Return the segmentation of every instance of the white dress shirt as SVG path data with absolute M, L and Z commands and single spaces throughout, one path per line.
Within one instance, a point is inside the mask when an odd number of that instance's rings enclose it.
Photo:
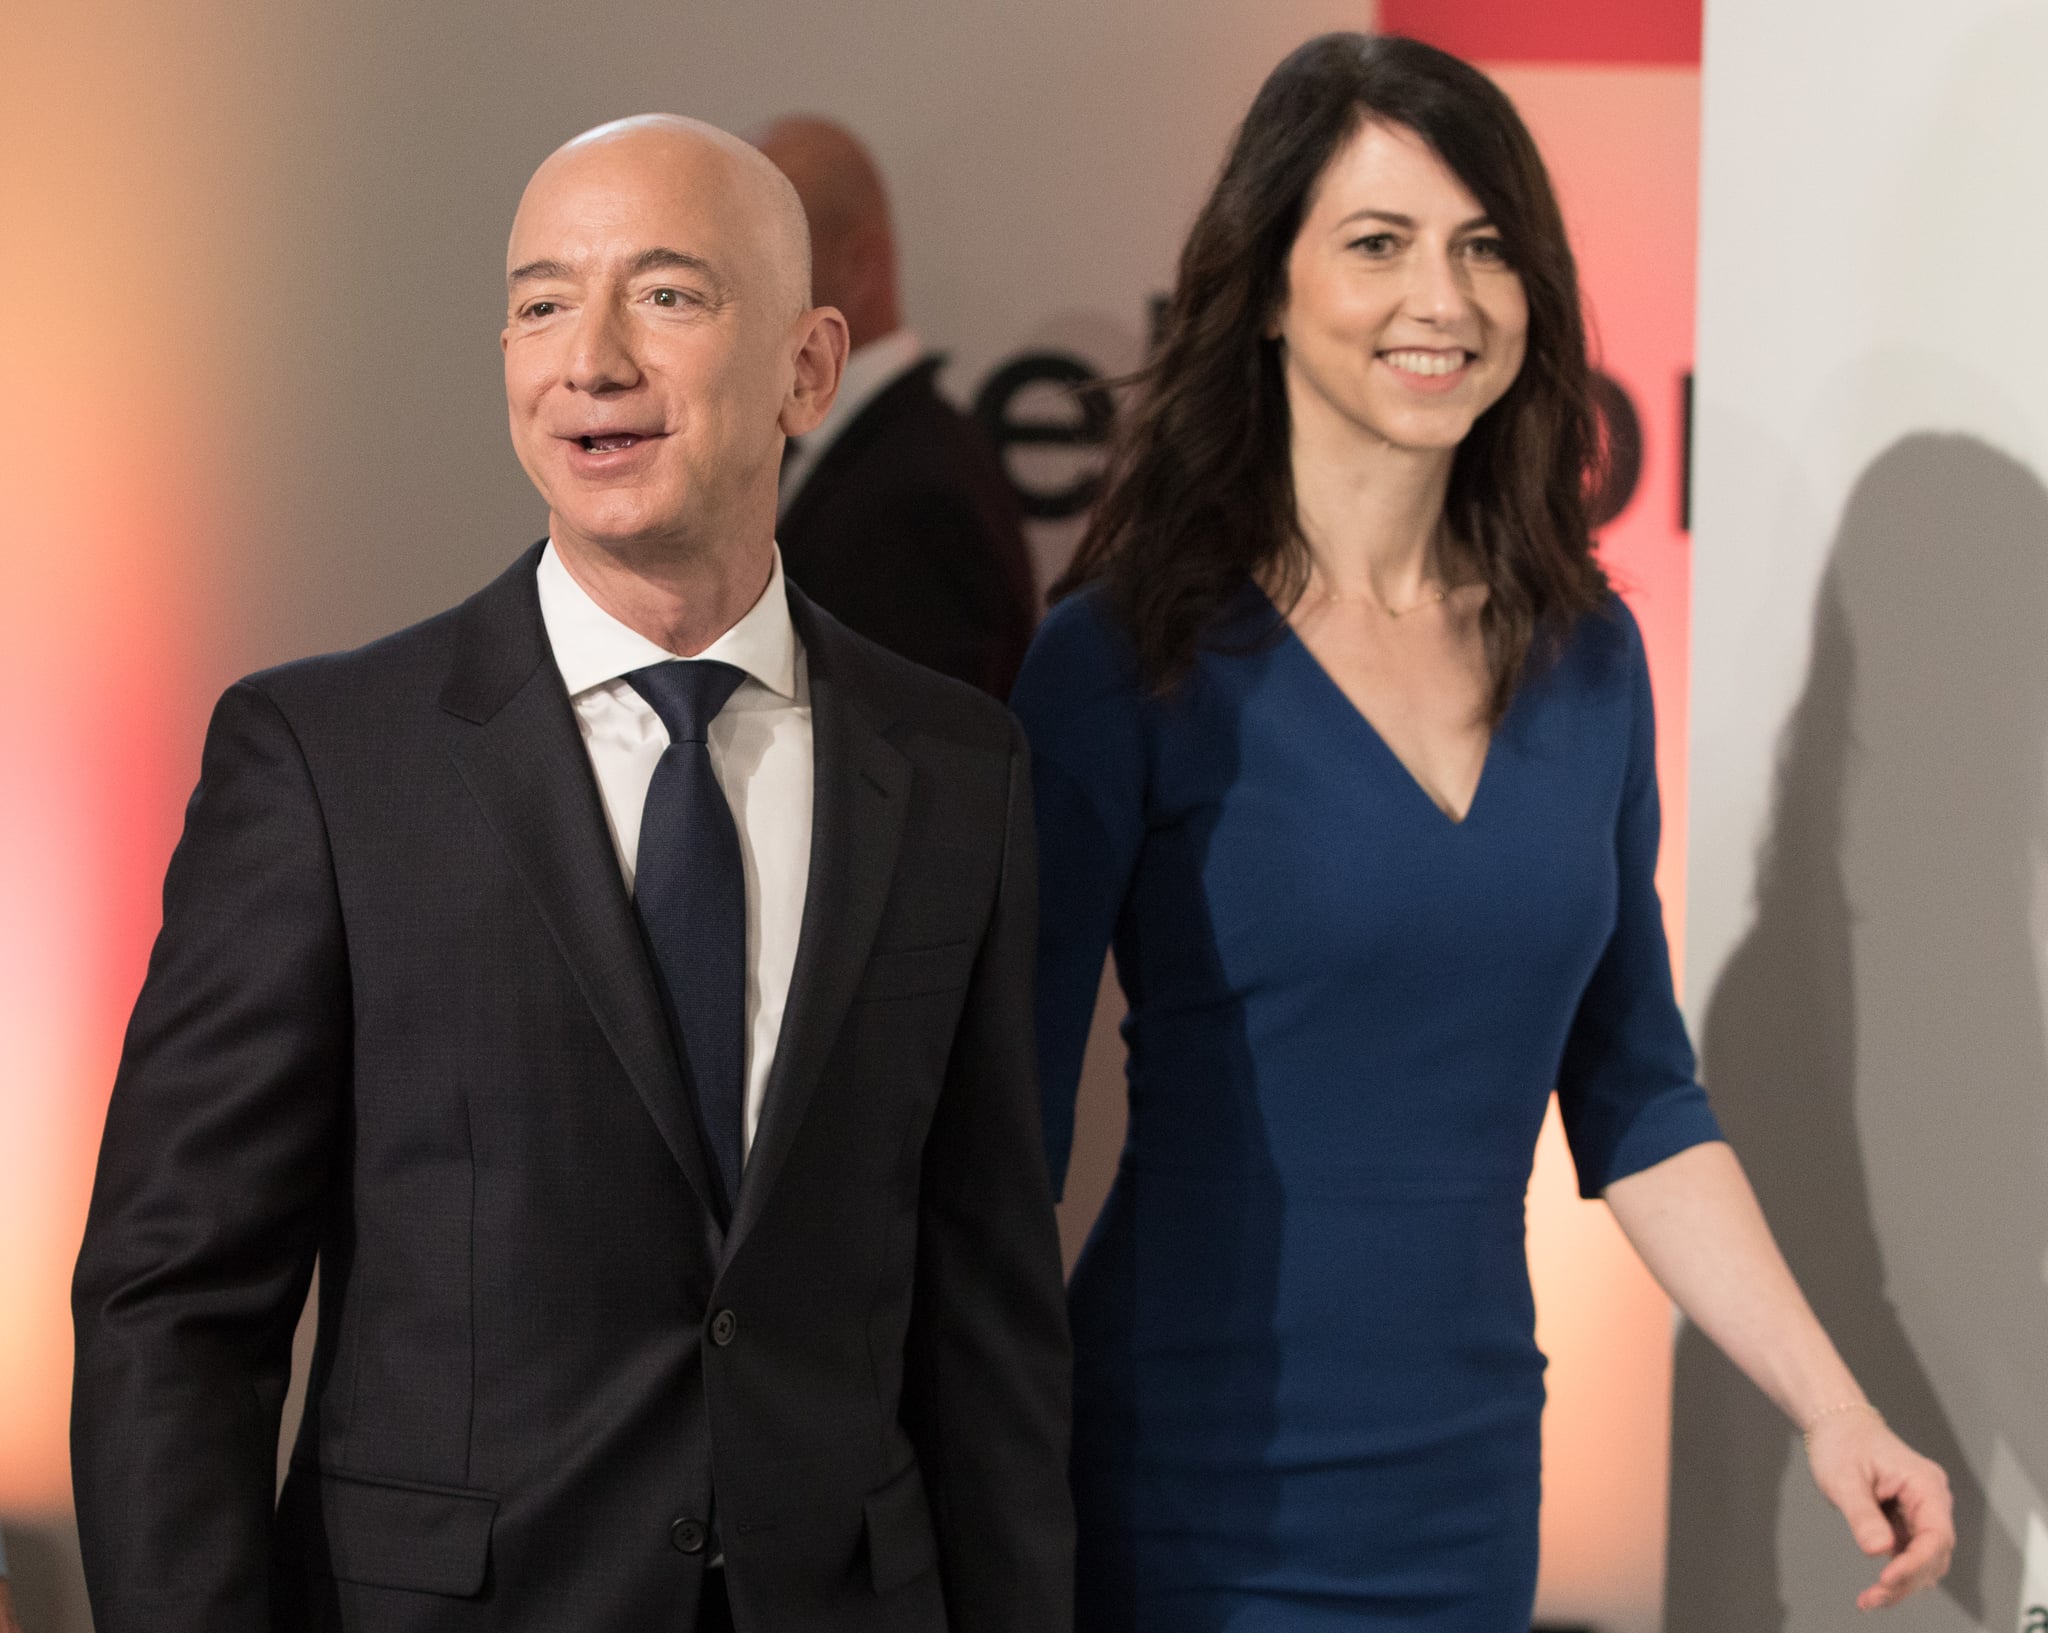
M 818 426 L 798 439 L 798 450 L 789 457 L 779 479 L 778 514 L 785 514 L 802 486 L 828 450 L 868 403 L 925 357 L 923 345 L 913 330 L 902 327 L 853 351 L 847 360 L 834 403 Z
M 733 814 L 743 860 L 747 923 L 746 1062 L 743 1150 L 752 1149 L 788 996 L 807 889 L 814 791 L 813 734 L 804 654 L 791 623 L 779 549 L 767 588 L 741 619 L 696 657 L 735 665 L 747 676 L 707 728 L 710 763 Z M 575 581 L 549 542 L 536 571 L 542 618 L 596 778 L 619 864 L 630 892 L 634 883 L 642 810 L 654 770 L 670 739 L 658 715 L 622 676 L 636 669 L 676 657 L 611 616 Z

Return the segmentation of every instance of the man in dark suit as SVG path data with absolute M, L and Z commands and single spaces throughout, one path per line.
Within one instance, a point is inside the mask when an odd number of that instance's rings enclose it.
M 275 1629 L 1064 1633 L 1071 1625 L 1065 1333 L 1057 1240 L 1040 1152 L 1029 1011 L 1035 890 L 1022 737 L 995 704 L 855 637 L 784 583 L 772 533 L 780 447 L 827 412 L 846 352 L 840 315 L 810 305 L 803 214 L 783 179 L 749 146 L 697 123 L 658 115 L 599 128 L 550 157 L 523 196 L 510 243 L 505 368 L 515 447 L 549 507 L 550 537 L 461 607 L 366 648 L 251 676 L 219 703 L 117 1082 L 76 1286 L 75 1486 L 99 1633 L 247 1633 Z M 272 1472 L 293 1327 L 317 1255 L 320 1323 L 304 1421 L 274 1513 Z
M 879 172 L 863 145 L 840 126 L 811 117 L 788 117 L 759 134 L 757 144 L 794 184 L 811 224 L 816 295 L 847 318 L 852 348 L 840 396 L 820 425 L 793 445 L 783 475 L 778 534 L 791 580 L 846 624 L 898 653 L 1006 698 L 1036 621 L 1038 600 L 1013 492 L 976 426 L 938 394 L 933 381 L 940 364 L 901 321 L 894 234 Z

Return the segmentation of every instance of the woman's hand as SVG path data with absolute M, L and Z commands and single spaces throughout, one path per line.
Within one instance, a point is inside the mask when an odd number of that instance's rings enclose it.
M 1811 1472 L 1822 1491 L 1843 1514 L 1859 1546 L 1870 1556 L 1892 1555 L 1877 1582 L 1857 1598 L 1864 1610 L 1895 1603 L 1939 1580 L 1948 1567 L 1955 1540 L 1947 1481 L 1941 1469 L 1903 1444 L 1870 1406 L 1801 1295 L 1769 1231 L 1749 1185 L 1727 1146 L 1709 1142 L 1609 1185 L 1606 1200 L 1650 1269 L 1681 1308 L 1796 1423 L 1805 1425 Z
M 1858 1408 L 1821 1415 L 1809 1428 L 1806 1439 L 1810 1469 L 1820 1490 L 1844 1516 L 1859 1547 L 1870 1557 L 1891 1556 L 1876 1582 L 1857 1597 L 1858 1608 L 1870 1610 L 1895 1604 L 1938 1581 L 1947 1571 L 1955 1540 L 1949 1484 L 1942 1468 L 1908 1448 L 1873 1409 Z

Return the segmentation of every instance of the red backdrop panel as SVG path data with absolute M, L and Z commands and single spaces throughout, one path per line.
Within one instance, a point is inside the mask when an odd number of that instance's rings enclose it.
M 1382 31 L 1416 37 L 1466 58 L 1486 62 L 1545 62 L 1697 65 L 1700 59 L 1702 0 L 1489 0 L 1379 0 L 1378 23 Z

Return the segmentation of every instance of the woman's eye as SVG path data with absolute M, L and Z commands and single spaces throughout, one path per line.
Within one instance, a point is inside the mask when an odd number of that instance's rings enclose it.
M 1365 235 L 1354 241 L 1353 247 L 1361 250 L 1367 254 L 1376 256 L 1390 254 L 1398 247 L 1396 239 L 1392 233 L 1381 232 Z
M 1506 265 L 1505 246 L 1499 238 L 1474 238 L 1467 242 L 1467 253 L 1477 260 L 1494 265 Z

